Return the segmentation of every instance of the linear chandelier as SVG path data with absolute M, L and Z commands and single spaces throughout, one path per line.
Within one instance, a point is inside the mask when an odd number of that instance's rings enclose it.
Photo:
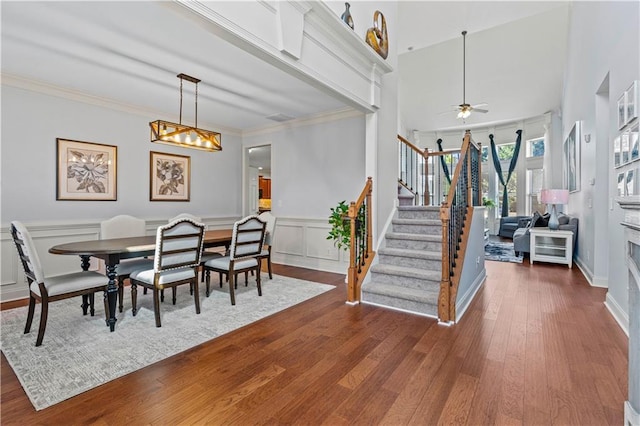
M 151 142 L 161 143 L 183 147 L 208 151 L 213 152 L 222 150 L 220 133 L 203 129 L 197 128 L 197 108 L 198 84 L 201 80 L 182 73 L 176 75 L 180 80 L 180 123 L 174 123 L 162 120 L 156 120 L 149 123 L 151 130 Z M 195 126 L 190 126 L 182 124 L 183 86 L 183 79 L 195 84 Z

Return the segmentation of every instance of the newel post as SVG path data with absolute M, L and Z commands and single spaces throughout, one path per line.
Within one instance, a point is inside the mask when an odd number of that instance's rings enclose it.
M 348 279 L 347 300 L 352 303 L 356 301 L 356 281 L 357 277 L 356 272 L 356 252 L 355 248 L 356 240 L 356 223 L 357 211 L 355 202 L 351 202 L 349 206 L 348 214 L 350 222 L 350 256 L 348 272 Z
M 442 271 L 438 305 L 438 316 L 441 322 L 448 322 L 450 318 L 449 316 L 450 296 L 450 279 L 449 266 L 451 261 L 450 256 L 449 235 L 450 209 L 448 201 L 443 202 L 440 208 L 440 218 L 442 222 Z

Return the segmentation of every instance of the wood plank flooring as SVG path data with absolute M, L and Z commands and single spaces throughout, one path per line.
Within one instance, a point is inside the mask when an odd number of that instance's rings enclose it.
M 345 304 L 346 291 L 342 275 L 275 265 L 274 273 L 336 285 L 337 289 L 265 319 L 36 413 L 3 355 L 1 361 L 1 424 L 198 424 L 413 425 L 449 424 L 464 425 L 508 424 L 545 425 L 619 425 L 623 423 L 623 405 L 627 395 L 627 339 L 604 306 L 605 289 L 591 288 L 577 268 L 539 263 L 532 266 L 526 261 L 522 264 L 487 262 L 488 279 L 460 323 L 451 327 L 438 325 L 435 320 L 366 305 L 350 306 Z

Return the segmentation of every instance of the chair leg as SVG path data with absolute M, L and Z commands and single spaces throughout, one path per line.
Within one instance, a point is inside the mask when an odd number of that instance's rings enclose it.
M 259 296 L 262 296 L 261 283 L 261 275 L 260 271 L 261 263 L 261 259 L 257 258 L 258 263 L 256 273 L 256 278 L 258 293 Z
M 267 258 L 267 263 L 269 279 L 272 279 L 272 266 L 270 253 L 269 256 Z
M 83 294 L 82 297 L 82 302 L 81 307 L 83 311 L 83 315 L 87 316 L 89 304 L 88 298 L 88 294 Z
M 48 314 L 48 297 L 43 297 L 41 301 L 41 315 L 39 328 L 38 335 L 36 342 L 36 347 L 41 346 L 43 339 L 46 327 L 47 320 Z
M 118 277 L 118 290 L 119 308 L 119 312 L 122 313 L 123 311 L 123 307 L 124 287 L 124 278 L 122 277 Z
M 156 288 L 154 288 L 153 291 L 154 313 L 155 317 L 156 327 L 161 327 L 160 310 L 160 300 L 159 290 Z
M 221 289 L 223 285 L 222 280 L 223 275 L 222 272 L 219 272 L 219 284 Z
M 176 299 L 177 293 L 177 287 L 173 286 L 175 287 L 172 287 L 172 304 L 175 305 L 176 305 L 176 303 L 177 297 Z
M 197 274 L 196 277 L 193 283 L 194 291 L 195 289 L 194 295 L 194 299 L 196 311 L 196 314 L 200 314 L 200 310 L 199 291 L 198 285 Z
M 130 280 L 131 290 L 132 311 L 132 315 L 135 316 L 137 312 L 137 285 L 135 281 Z
M 229 289 L 231 301 L 231 305 L 235 305 L 235 293 L 234 289 L 235 287 L 234 278 L 237 278 L 236 275 L 229 272 L 228 277 L 229 275 Z
M 210 272 L 207 268 L 206 273 L 206 281 L 205 279 L 206 285 L 206 291 L 205 293 L 208 298 L 210 294 Z
M 164 302 L 164 289 L 160 290 L 160 301 L 163 302 Z
M 25 334 L 29 333 L 34 315 L 36 300 L 32 295 L 30 295 L 29 302 L 28 314 L 26 323 L 24 333 Z
M 249 286 L 248 285 L 248 271 L 245 271 L 245 287 Z
M 90 312 L 90 316 L 93 317 L 95 314 L 95 293 L 88 294 Z

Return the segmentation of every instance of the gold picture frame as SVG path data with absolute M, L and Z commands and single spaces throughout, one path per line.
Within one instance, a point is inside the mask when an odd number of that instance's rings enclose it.
M 81 201 L 117 201 L 117 146 L 59 138 L 56 138 L 57 150 L 56 185 L 56 200 Z
M 190 157 L 181 155 L 150 151 L 150 201 L 179 201 L 186 202 L 190 201 Z

